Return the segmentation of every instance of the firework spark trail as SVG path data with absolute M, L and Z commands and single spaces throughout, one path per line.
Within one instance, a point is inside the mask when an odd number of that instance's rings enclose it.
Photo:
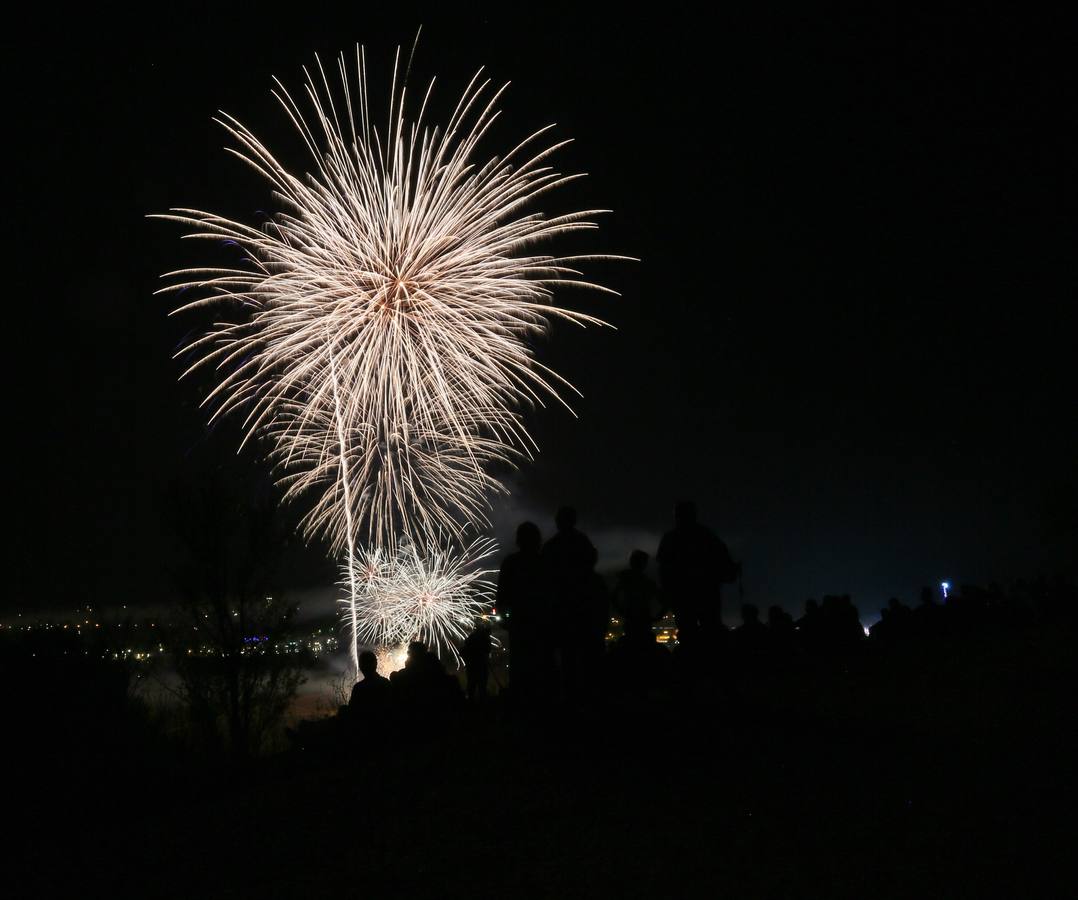
M 574 388 L 536 360 L 527 342 L 557 317 L 584 326 L 604 322 L 552 304 L 552 288 L 561 284 L 615 293 L 585 280 L 576 267 L 581 261 L 623 257 L 542 255 L 528 249 L 544 240 L 597 227 L 589 218 L 605 210 L 586 210 L 548 218 L 525 209 L 542 195 L 581 176 L 559 174 L 545 161 L 568 141 L 541 146 L 549 126 L 524 139 L 506 155 L 476 162 L 477 147 L 494 122 L 505 86 L 495 91 L 480 69 L 467 85 L 444 129 L 426 122 L 434 81 L 425 90 L 415 119 L 406 118 L 407 78 L 401 78 L 398 49 L 386 125 L 379 130 L 370 118 L 364 52 L 358 47 L 353 71 L 342 54 L 337 61 L 338 91 L 334 91 L 321 61 L 304 75 L 308 114 L 278 80 L 273 93 L 308 151 L 313 168 L 301 177 L 291 174 L 245 125 L 223 112 L 217 120 L 238 145 L 228 149 L 266 180 L 284 209 L 261 228 L 196 209 L 174 209 L 164 217 L 192 229 L 185 237 L 234 244 L 243 250 L 243 262 L 235 267 L 189 268 L 166 274 L 171 283 L 160 292 L 194 291 L 198 297 L 173 312 L 213 307 L 221 318 L 180 351 L 194 359 L 184 374 L 212 368 L 218 381 L 207 397 L 214 418 L 231 413 L 241 415 L 245 441 L 263 437 L 287 498 L 314 497 L 302 527 L 308 538 L 321 537 L 354 568 L 358 538 L 393 553 L 401 536 L 426 545 L 435 534 L 460 535 L 463 527 L 484 525 L 491 493 L 501 488 L 489 469 L 531 455 L 534 445 L 519 411 Z
M 303 452 L 303 468 L 293 467 L 280 478 L 286 501 L 306 494 L 316 498 L 301 521 L 301 529 L 310 536 L 322 533 L 341 536 L 346 543 L 341 552 L 348 551 L 348 535 L 355 534 L 354 521 L 366 521 L 371 527 L 365 538 L 373 545 L 391 545 L 400 534 L 419 541 L 437 531 L 461 535 L 460 510 L 468 521 L 483 521 L 487 497 L 504 489 L 476 460 L 512 464 L 514 456 L 507 448 L 490 439 L 477 437 L 466 443 L 444 431 L 430 434 L 415 428 L 376 443 L 367 440 L 364 429 L 352 434 L 329 411 L 318 411 L 306 428 L 303 439 L 309 442 L 310 453 L 299 442 L 301 437 L 292 435 L 279 454 Z M 326 446 L 321 435 L 328 427 L 338 436 L 334 446 Z M 402 456 L 407 467 L 403 478 L 396 478 L 395 462 Z M 408 442 L 407 455 L 386 451 Z M 399 515 L 401 507 L 413 511 L 408 519 Z M 370 459 L 371 455 L 387 455 L 386 460 Z
M 481 495 L 490 482 L 478 475 L 488 461 L 475 445 L 483 438 L 526 453 L 535 447 L 517 412 L 522 404 L 541 403 L 567 383 L 536 362 L 524 339 L 545 330 L 550 317 L 601 325 L 598 319 L 551 305 L 551 287 L 556 283 L 605 289 L 578 279 L 574 264 L 584 258 L 521 254 L 524 247 L 557 235 L 594 228 L 590 210 L 547 219 L 521 209 L 539 195 L 579 176 L 562 176 L 541 163 L 565 141 L 529 155 L 525 150 L 547 130 L 534 133 L 506 156 L 478 165 L 472 162 L 476 145 L 495 117 L 501 89 L 486 97 L 491 82 L 472 78 L 444 131 L 423 124 L 430 87 L 414 124 L 404 120 L 406 86 L 394 87 L 385 137 L 368 119 L 367 84 L 361 51 L 357 57 L 358 123 L 344 57 L 339 58 L 343 118 L 320 62 L 305 88 L 315 116 L 313 127 L 281 83 L 274 92 L 308 148 L 317 169 L 304 181 L 290 174 L 245 126 L 227 115 L 218 120 L 241 146 L 231 151 L 265 177 L 288 209 L 261 230 L 199 210 L 175 210 L 167 217 L 194 228 L 191 238 L 233 241 L 245 250 L 248 268 L 179 270 L 167 292 L 195 288 L 205 295 L 176 311 L 214 305 L 237 319 L 217 323 L 185 349 L 197 358 L 189 370 L 214 366 L 221 378 L 206 402 L 216 405 L 213 417 L 242 408 L 247 438 L 273 428 L 279 461 L 299 470 L 332 451 L 311 441 L 311 424 L 341 390 L 347 434 L 363 448 L 360 482 L 379 485 L 365 517 L 369 537 L 392 541 L 401 520 L 412 519 L 410 480 L 413 442 L 398 439 L 413 429 L 450 439 L 465 455 L 477 448 L 471 464 L 482 484 L 471 496 Z M 341 552 L 347 538 L 328 516 L 314 522 Z M 323 441 L 332 446 L 337 435 L 324 431 Z M 475 511 L 459 509 L 469 522 Z
M 476 540 L 459 552 L 443 549 L 444 539 L 423 546 L 409 540 L 402 540 L 389 552 L 379 548 L 359 551 L 352 564 L 342 577 L 342 585 L 355 584 L 359 626 L 357 636 L 361 644 L 379 647 L 393 647 L 413 641 L 421 641 L 441 655 L 445 651 L 458 658 L 455 643 L 468 635 L 478 616 L 488 613 L 493 603 L 494 585 L 488 578 L 496 572 L 481 565 L 496 549 L 495 543 L 487 539 Z
M 354 673 L 359 671 L 358 648 L 355 638 L 358 626 L 357 611 L 355 600 L 356 592 L 356 584 L 352 574 L 355 555 L 352 502 L 349 491 L 348 444 L 340 408 L 339 392 L 332 354 L 330 358 L 333 383 L 333 419 L 339 447 L 339 479 L 342 491 L 342 505 L 345 513 L 347 561 L 350 579 L 350 619 L 352 639 L 350 643 L 350 652 Z

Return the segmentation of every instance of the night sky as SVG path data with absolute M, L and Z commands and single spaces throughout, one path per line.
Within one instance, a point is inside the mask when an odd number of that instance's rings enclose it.
M 386 97 L 393 50 L 423 27 L 413 73 L 416 85 L 438 75 L 435 116 L 443 120 L 477 66 L 511 85 L 485 152 L 496 154 L 550 121 L 575 142 L 558 158 L 559 168 L 590 175 L 548 202 L 554 213 L 582 206 L 613 209 L 600 230 L 561 249 L 626 254 L 641 262 L 595 265 L 587 271 L 623 297 L 562 293 L 559 301 L 607 319 L 616 332 L 556 327 L 539 356 L 580 388 L 576 419 L 553 407 L 528 418 L 543 452 L 510 479 L 514 496 L 494 512 L 502 536 L 525 514 L 550 533 L 554 508 L 572 502 L 609 566 L 636 546 L 653 551 L 677 497 L 691 497 L 745 565 L 745 600 L 798 608 L 807 596 L 850 592 L 868 619 L 894 593 L 911 600 L 922 583 L 1001 580 L 1074 569 L 1078 418 L 1075 401 L 1075 85 L 1071 28 L 1058 20 L 939 19 L 716 16 L 711 22 L 650 16 L 549 18 L 541 4 L 520 19 L 383 13 L 371 4 L 345 4 L 340 12 L 312 8 L 307 19 L 226 15 L 221 5 L 144 20 L 37 21 L 8 31 L 3 57 L 9 159 L 5 184 L 7 315 L 8 484 L 15 572 L 1 612 L 167 600 L 171 547 L 164 506 L 177 472 L 234 454 L 234 430 L 206 430 L 196 385 L 178 384 L 174 349 L 199 318 L 167 319 L 168 301 L 152 296 L 160 274 L 196 259 L 174 225 L 144 218 L 177 205 L 208 209 L 250 221 L 273 205 L 262 182 L 222 150 L 227 138 L 210 119 L 219 108 L 235 114 L 287 161 L 303 157 L 270 92 L 272 74 L 298 88 L 303 65 L 365 43 L 371 77 Z M 329 585 L 332 573 L 297 555 L 295 583 Z

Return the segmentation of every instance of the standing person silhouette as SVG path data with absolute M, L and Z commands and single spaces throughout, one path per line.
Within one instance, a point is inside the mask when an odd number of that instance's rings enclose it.
M 645 551 L 633 550 L 630 557 L 630 568 L 619 573 L 613 596 L 613 606 L 623 623 L 625 645 L 633 651 L 646 651 L 656 642 L 652 627 L 659 614 L 659 593 L 657 585 L 646 573 L 649 557 Z
M 581 676 L 581 648 L 586 647 L 590 633 L 588 611 L 597 553 L 591 541 L 576 527 L 577 517 L 576 510 L 571 507 L 561 507 L 555 517 L 557 532 L 543 546 L 542 559 L 549 582 L 552 602 L 554 646 L 558 659 L 563 693 L 568 694 L 578 689 Z
M 392 708 L 390 680 L 377 672 L 377 657 L 373 652 L 364 651 L 358 656 L 359 669 L 363 676 L 362 680 L 356 682 L 352 689 L 347 709 L 347 720 L 353 732 L 358 732 L 364 728 L 376 728 L 384 726 Z
M 516 551 L 506 556 L 500 566 L 495 601 L 495 607 L 498 613 L 503 616 L 510 631 L 520 606 L 529 607 L 544 591 L 542 565 L 540 554 L 542 545 L 541 532 L 533 522 L 522 522 L 516 530 Z
M 733 561 L 726 546 L 711 530 L 697 521 L 697 511 L 694 503 L 683 501 L 675 505 L 675 527 L 662 537 L 657 555 L 661 585 L 677 620 L 679 643 L 687 649 L 697 650 L 707 639 L 714 639 L 722 628 L 720 587 L 722 583 L 733 581 L 740 573 L 740 564 Z
M 460 651 L 466 670 L 466 696 L 469 701 L 482 702 L 487 696 L 490 666 L 490 655 L 492 648 L 492 637 L 490 625 L 484 621 L 480 621 L 462 644 Z
M 553 633 L 554 623 L 544 563 L 541 554 L 542 540 L 539 528 L 533 522 L 524 522 L 518 528 L 516 534 L 517 551 L 507 556 L 500 567 L 495 604 L 496 608 L 505 618 L 509 635 L 509 664 L 510 692 L 515 701 L 528 701 L 537 699 L 549 685 L 553 675 Z

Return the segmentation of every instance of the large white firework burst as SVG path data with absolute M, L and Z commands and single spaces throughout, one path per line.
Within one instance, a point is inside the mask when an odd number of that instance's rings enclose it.
M 270 454 L 280 474 L 286 502 L 306 495 L 313 498 L 300 524 L 305 535 L 328 535 L 335 554 L 342 555 L 348 550 L 347 537 L 353 534 L 357 543 L 391 547 L 400 536 L 422 542 L 438 532 L 460 538 L 464 523 L 485 520 L 487 497 L 505 490 L 482 463 L 512 465 L 519 454 L 497 441 L 478 433 L 465 440 L 447 427 L 436 431 L 403 422 L 400 430 L 372 441 L 369 433 L 376 426 L 357 423 L 347 427 L 331 408 L 306 409 L 289 402 L 268 430 L 274 449 Z M 336 441 L 326 441 L 326 433 L 338 436 Z
M 586 210 L 548 218 L 530 208 L 538 196 L 579 176 L 560 175 L 545 162 L 565 141 L 545 146 L 543 128 L 503 155 L 477 161 L 477 146 L 496 117 L 501 93 L 477 72 L 443 128 L 427 124 L 432 80 L 413 119 L 408 116 L 406 79 L 395 64 L 386 126 L 378 128 L 370 116 L 363 49 L 357 48 L 354 68 L 339 56 L 335 91 L 320 60 L 306 75 L 306 112 L 279 81 L 274 93 L 308 150 L 314 167 L 301 175 L 292 174 L 242 123 L 224 113 L 218 121 L 238 144 L 231 151 L 268 181 L 283 211 L 259 228 L 200 210 L 176 209 L 167 217 L 193 229 L 186 237 L 235 243 L 244 257 L 236 267 L 190 268 L 171 273 L 169 291 L 195 290 L 199 296 L 176 311 L 212 305 L 221 318 L 183 350 L 196 358 L 188 371 L 209 366 L 219 374 L 209 398 L 215 416 L 241 410 L 246 436 L 264 435 L 290 496 L 316 491 L 307 531 L 326 536 L 335 550 L 352 553 L 359 538 L 391 550 L 400 533 L 422 540 L 437 531 L 482 523 L 493 483 L 490 464 L 534 449 L 519 409 L 555 396 L 567 383 L 536 361 L 527 340 L 546 330 L 553 316 L 581 324 L 604 324 L 592 317 L 553 305 L 551 291 L 555 283 L 607 290 L 582 279 L 576 265 L 586 258 L 537 254 L 533 247 L 549 238 L 596 227 L 590 218 L 603 210 Z
M 404 538 L 391 550 L 376 548 L 358 551 L 344 575 L 342 584 L 355 587 L 355 633 L 360 644 L 380 648 L 392 648 L 411 641 L 421 641 L 440 655 L 448 653 L 457 658 L 456 643 L 468 635 L 479 617 L 488 612 L 493 604 L 494 586 L 489 579 L 495 570 L 483 568 L 483 563 L 496 549 L 494 542 L 484 539 L 474 541 L 459 551 L 445 548 L 446 541 L 422 545 Z M 354 616 L 351 604 L 345 606 L 346 619 Z

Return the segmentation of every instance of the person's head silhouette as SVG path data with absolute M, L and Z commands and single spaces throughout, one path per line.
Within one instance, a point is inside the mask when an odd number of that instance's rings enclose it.
M 635 572 L 645 572 L 649 559 L 648 554 L 641 550 L 635 550 L 631 553 L 630 560 L 630 568 Z
M 697 520 L 697 511 L 695 503 L 683 500 L 676 503 L 674 512 L 675 522 L 677 526 L 686 526 L 695 524 Z
M 538 552 L 541 545 L 541 534 L 539 528 L 533 523 L 529 521 L 520 524 L 516 532 L 516 545 L 522 551 L 528 553 Z
M 359 669 L 365 679 L 377 674 L 377 658 L 374 652 L 369 651 L 365 651 L 359 654 L 358 663 Z
M 574 507 L 564 506 L 557 511 L 555 518 L 555 522 L 558 530 L 564 532 L 574 528 L 577 521 L 577 513 Z

